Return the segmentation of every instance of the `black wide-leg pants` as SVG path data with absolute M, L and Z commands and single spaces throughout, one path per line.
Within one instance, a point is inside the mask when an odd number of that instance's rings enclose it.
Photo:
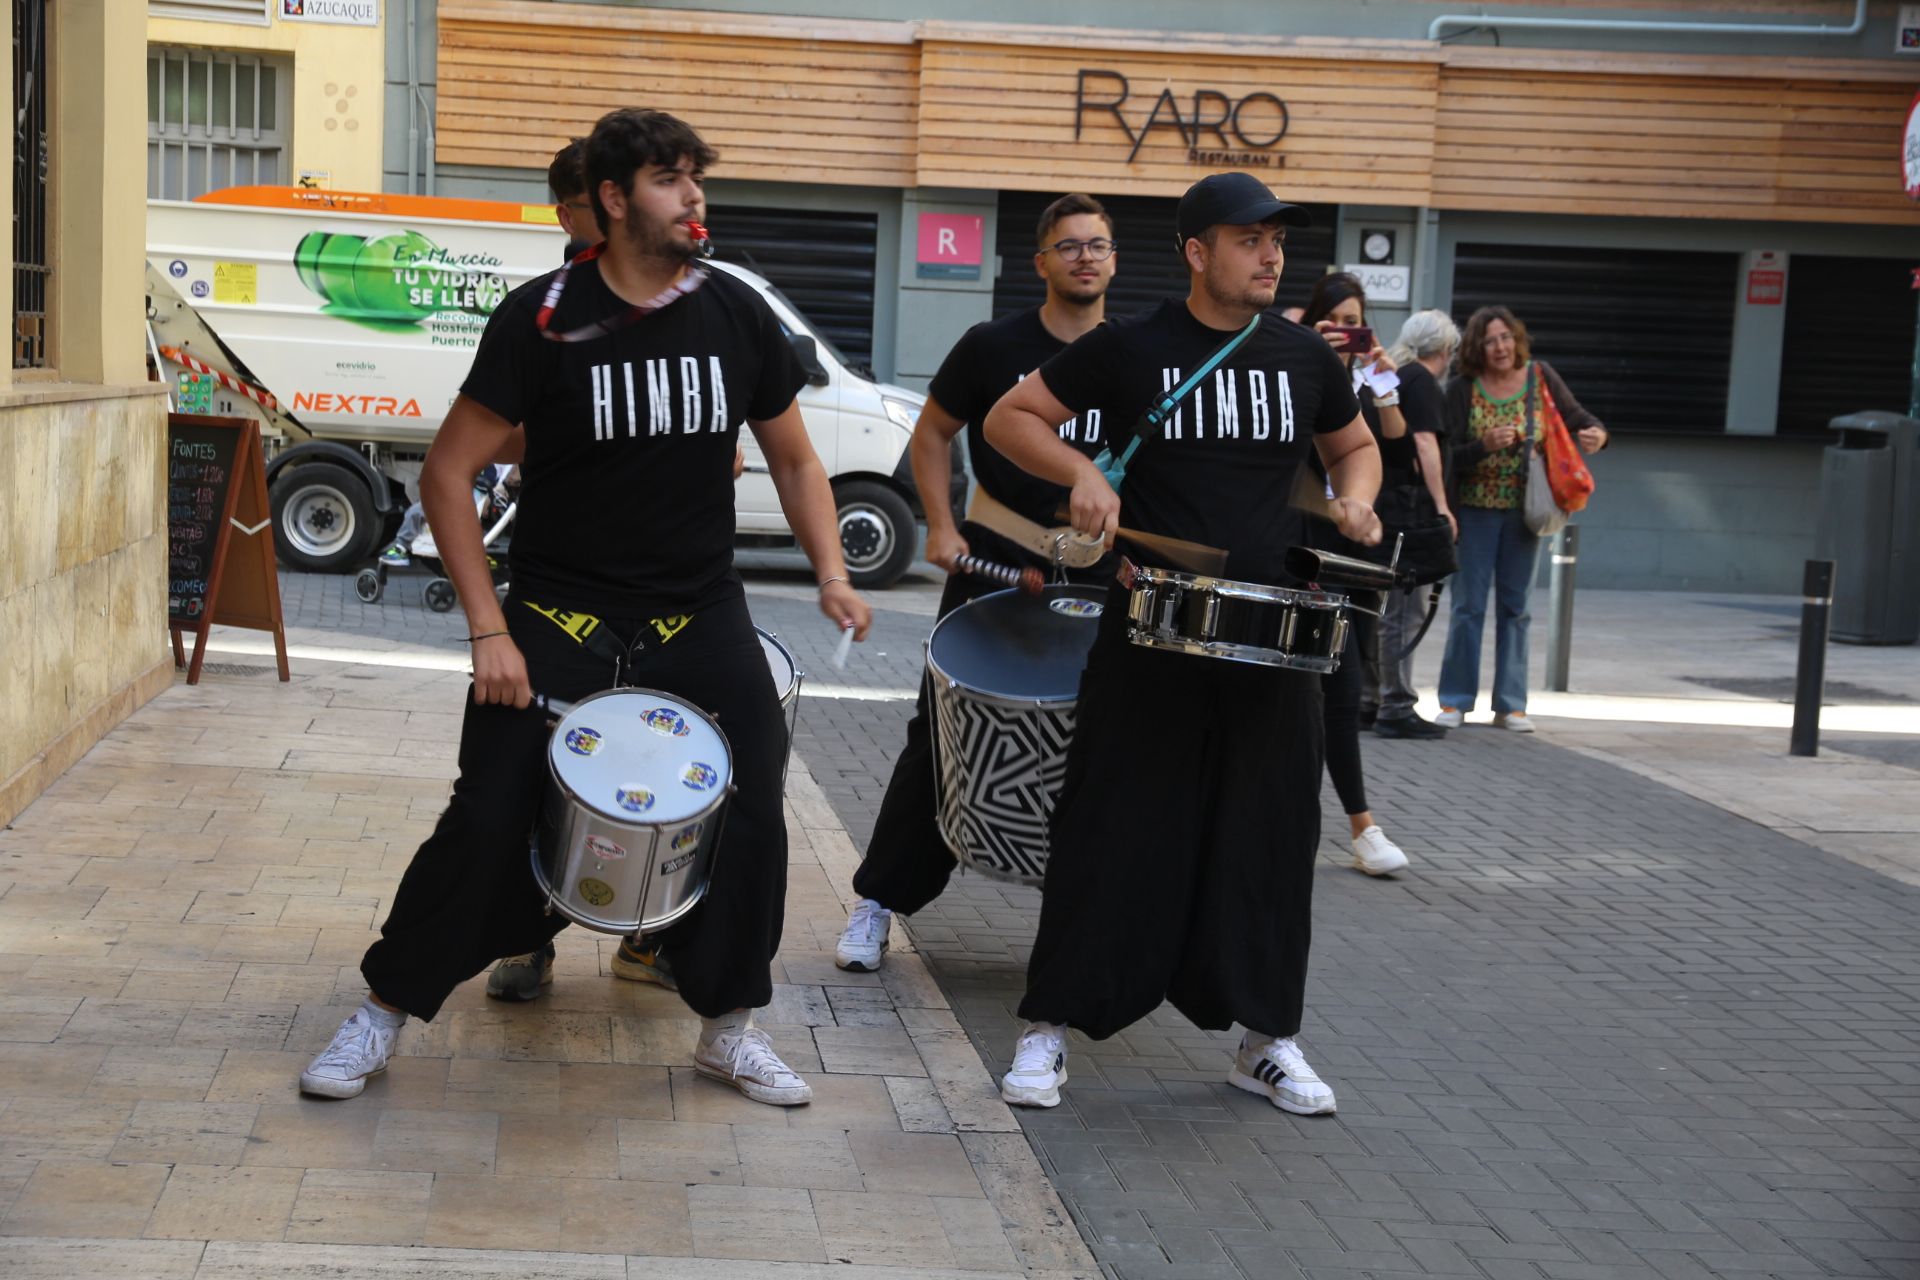
M 1082 680 L 1063 790 L 1054 811 L 1041 917 L 1019 1013 L 1024 1019 L 1070 1025 L 1095 1039 L 1105 1039 L 1151 1013 L 1165 999 L 1202 1029 L 1225 1030 L 1235 1024 L 1280 1037 L 1300 1029 L 1311 934 L 1311 889 L 1320 824 L 1319 789 L 1323 757 L 1321 680 L 1313 674 L 1147 649 L 1125 639 L 1126 592 L 1113 590 Z
M 958 862 L 938 829 L 935 744 L 929 689 L 923 678 L 914 716 L 908 721 L 905 744 L 897 758 L 865 855 L 853 879 L 854 891 L 887 909 L 912 915 L 942 894 Z M 970 521 L 961 527 L 972 555 L 1018 568 L 1034 567 L 1050 574 L 1050 566 L 1011 542 Z M 954 574 L 949 576 L 938 607 L 938 619 L 983 595 L 1006 589 L 1002 584 L 976 575 Z M 1103 586 L 1112 581 L 1112 565 L 1104 559 L 1099 565 L 1069 574 L 1070 581 Z
M 685 1003 L 707 1018 L 771 1002 L 771 963 L 782 934 L 788 854 L 780 784 L 787 735 L 772 677 L 743 598 L 703 609 L 666 641 L 649 619 L 603 617 L 600 624 L 630 649 L 621 682 L 669 693 L 715 717 L 732 750 L 735 787 L 707 894 L 699 906 L 661 935 Z M 549 715 L 537 709 L 477 705 L 468 697 L 459 752 L 460 772 L 451 801 L 404 875 L 380 935 L 362 960 L 362 972 L 375 996 L 416 1016 L 431 1020 L 453 989 L 499 957 L 538 950 L 568 925 L 564 916 L 549 913 L 531 869 L 529 842 L 548 788 Z M 570 701 L 614 686 L 614 665 L 523 601 L 507 601 L 507 626 L 524 656 L 535 692 Z

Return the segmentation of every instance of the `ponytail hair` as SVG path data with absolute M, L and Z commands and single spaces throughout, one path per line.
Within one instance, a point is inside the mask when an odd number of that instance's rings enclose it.
M 1460 333 L 1453 319 L 1444 310 L 1430 309 L 1415 313 L 1404 322 L 1397 340 L 1387 354 L 1396 366 L 1431 355 L 1444 353 L 1456 347 L 1460 340 Z

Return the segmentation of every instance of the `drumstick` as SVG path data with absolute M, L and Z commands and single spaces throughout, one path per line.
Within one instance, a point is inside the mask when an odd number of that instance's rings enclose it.
M 955 559 L 953 572 L 980 576 L 1020 590 L 1029 595 L 1040 595 L 1046 582 L 1039 569 L 1031 568 L 1020 569 L 970 555 L 963 555 Z
M 833 666 L 837 669 L 844 669 L 849 656 L 854 636 L 854 625 L 849 622 L 843 625 L 842 632 L 831 659 Z
M 1207 545 L 1176 538 L 1119 526 L 1115 532 L 1144 549 L 1163 557 L 1185 571 L 1206 576 L 1224 576 L 1228 552 Z M 1063 508 L 1056 517 L 1068 521 L 1070 514 Z

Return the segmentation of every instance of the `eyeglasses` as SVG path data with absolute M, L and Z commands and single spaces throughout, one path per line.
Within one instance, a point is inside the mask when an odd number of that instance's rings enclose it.
M 1515 341 L 1514 336 L 1510 334 L 1500 334 L 1486 337 L 1483 342 L 1484 346 L 1489 347 L 1505 345 L 1513 345 Z
M 1103 261 L 1110 257 L 1117 247 L 1117 243 L 1111 239 L 1099 238 L 1087 241 L 1063 240 L 1044 248 L 1042 252 L 1051 251 L 1057 253 L 1063 262 L 1071 263 L 1078 261 L 1084 256 L 1091 261 Z

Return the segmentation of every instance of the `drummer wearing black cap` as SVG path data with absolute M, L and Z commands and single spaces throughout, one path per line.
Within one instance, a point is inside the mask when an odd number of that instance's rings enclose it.
M 1334 1093 L 1308 1066 L 1295 1040 L 1303 1013 L 1322 752 L 1319 680 L 1313 673 L 1137 647 L 1126 640 L 1126 589 L 1114 587 L 1082 680 L 1065 782 L 1055 809 L 1042 913 L 1020 1012 L 1028 1021 L 1001 1089 L 1010 1103 L 1055 1106 L 1066 1078 L 1066 1029 L 1105 1040 L 1167 1001 L 1203 1029 L 1246 1028 L 1229 1080 L 1296 1114 L 1332 1113 Z M 1011 390 L 987 416 L 987 439 L 1030 472 L 1070 488 L 1074 526 L 1112 539 L 1120 526 L 1225 549 L 1227 578 L 1288 587 L 1283 553 L 1301 538 L 1301 515 L 1288 501 L 1311 448 L 1327 467 L 1340 532 L 1369 545 L 1381 536 L 1371 504 L 1381 479 L 1380 458 L 1337 355 L 1314 334 L 1272 313 L 1287 228 L 1309 220 L 1247 173 L 1204 178 L 1180 201 L 1177 246 L 1190 272 L 1190 294 L 1137 317 L 1107 322 Z M 1095 401 L 1138 414 L 1259 317 L 1257 328 L 1139 445 L 1118 492 L 1090 460 L 1060 442 L 1052 427 Z M 1137 564 L 1163 566 L 1156 556 L 1120 535 L 1120 548 Z

